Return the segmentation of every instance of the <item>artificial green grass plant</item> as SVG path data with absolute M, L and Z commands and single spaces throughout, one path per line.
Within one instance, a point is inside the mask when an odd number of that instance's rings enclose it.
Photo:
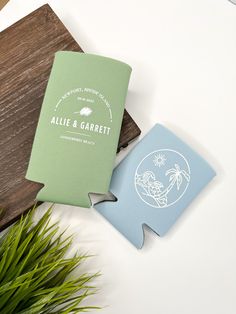
M 64 233 L 59 233 L 59 228 L 58 223 L 50 224 L 51 207 L 35 225 L 33 222 L 33 216 L 35 209 L 31 211 L 0 236 L 0 314 L 29 314 L 54 313 L 61 314 L 87 312 L 91 309 L 97 309 L 97 307 L 91 307 L 82 305 L 84 299 L 95 293 L 94 287 L 90 283 L 98 274 L 94 274 L 83 273 L 74 278 L 72 273 L 75 268 L 78 268 L 83 261 L 89 257 L 86 255 L 77 255 L 70 258 L 65 258 L 65 255 L 70 247 L 72 240 L 72 236 L 64 238 Z

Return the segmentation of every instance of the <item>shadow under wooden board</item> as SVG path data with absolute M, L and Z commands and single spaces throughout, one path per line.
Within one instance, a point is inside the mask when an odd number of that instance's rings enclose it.
M 16 220 L 19 216 L 33 205 L 38 191 L 42 188 L 41 184 L 29 181 L 24 178 L 28 164 L 34 136 L 45 91 L 54 57 L 55 52 L 61 50 L 78 51 L 83 52 L 81 48 L 68 31 L 60 20 L 48 5 L 44 5 L 5 30 L 0 33 L 0 208 L 4 209 L 0 219 L 0 231 Z M 130 142 L 140 134 L 140 130 L 127 111 L 125 111 L 122 126 L 118 147 L 118 151 L 122 148 L 127 146 Z

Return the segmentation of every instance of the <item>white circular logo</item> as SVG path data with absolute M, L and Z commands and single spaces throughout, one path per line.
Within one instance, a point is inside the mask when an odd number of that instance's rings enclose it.
M 187 159 L 180 153 L 174 150 L 168 149 L 162 149 L 151 152 L 143 158 L 136 169 L 134 182 L 136 191 L 142 201 L 151 206 L 157 208 L 165 208 L 174 204 L 179 200 L 180 200 L 185 193 L 189 185 L 190 179 L 190 168 Z

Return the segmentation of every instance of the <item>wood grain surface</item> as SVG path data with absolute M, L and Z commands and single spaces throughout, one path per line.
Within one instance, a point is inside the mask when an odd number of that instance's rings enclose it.
M 0 0 L 0 10 L 10 1 L 8 0 Z
M 0 212 L 0 230 L 6 227 L 13 222 L 24 212 L 34 204 L 37 193 L 43 185 L 24 179 L 27 168 L 35 132 L 43 99 L 55 52 L 61 50 L 78 51 L 82 51 L 81 47 L 75 41 L 63 24 L 47 4 L 40 8 L 0 33 L 0 153 L 0 208 L 3 208 L 3 213 Z M 135 138 L 140 134 L 140 130 L 129 114 L 125 111 L 119 143 L 118 151 L 123 147 L 125 147 Z

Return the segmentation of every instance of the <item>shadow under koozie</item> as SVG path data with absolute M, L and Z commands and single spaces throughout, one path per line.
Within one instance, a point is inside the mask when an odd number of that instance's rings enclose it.
M 71 52 L 58 52 L 56 55 L 41 111 L 40 117 L 35 137 L 26 178 L 44 184 L 43 188 L 38 192 L 37 199 L 41 201 L 49 201 L 85 207 L 91 207 L 89 193 L 104 194 L 108 192 L 120 131 L 131 70 L 130 66 L 117 60 L 94 55 Z

